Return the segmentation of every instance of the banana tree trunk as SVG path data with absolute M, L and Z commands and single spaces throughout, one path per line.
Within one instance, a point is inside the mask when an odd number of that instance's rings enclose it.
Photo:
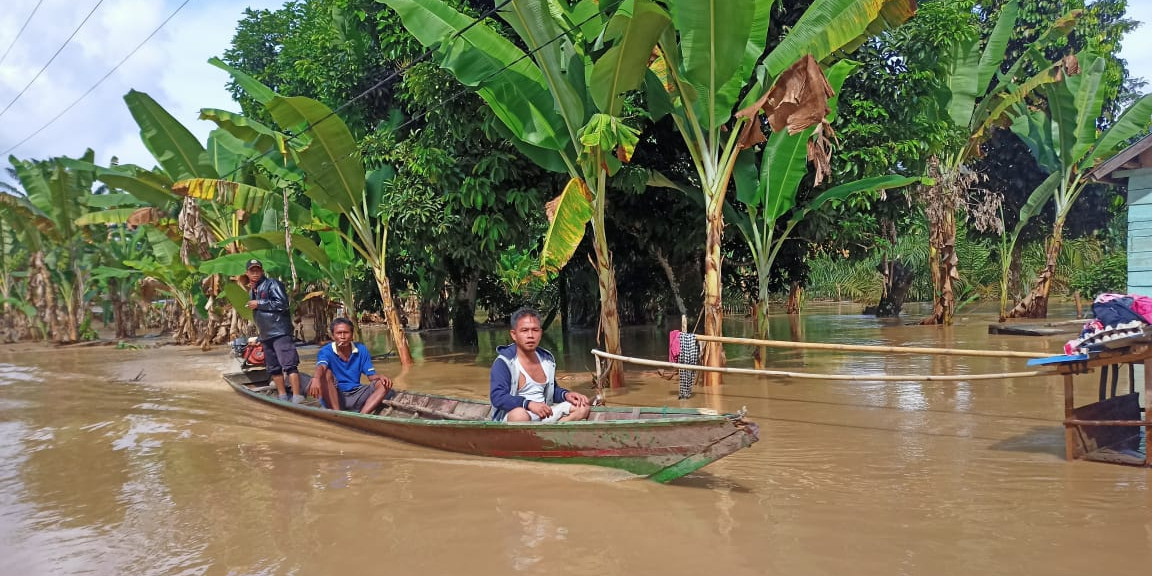
M 757 265 L 758 287 L 757 297 L 753 303 L 753 331 L 756 339 L 767 340 L 770 334 L 768 319 L 769 307 L 769 275 L 770 265 L 764 264 Z M 753 349 L 754 368 L 759 369 L 764 368 L 767 348 L 758 346 Z
M 1030 293 L 1021 300 L 1008 314 L 1007 318 L 1046 318 L 1050 292 L 1055 277 L 1057 263 L 1062 247 L 1062 230 L 1064 223 L 1064 218 L 1058 218 L 1053 226 L 1053 232 L 1047 243 L 1046 250 L 1046 261 L 1045 266 L 1034 282 Z
M 955 250 L 956 244 L 956 210 L 950 206 L 929 210 L 930 242 L 930 271 L 935 295 L 932 315 L 920 323 L 926 325 L 951 325 L 955 311 L 955 301 L 954 282 L 959 279 L 958 258 Z
M 593 215 L 593 240 L 596 259 L 596 267 L 600 297 L 600 333 L 603 338 L 603 346 L 607 353 L 621 355 L 617 301 L 617 291 L 614 268 L 611 255 L 607 245 L 605 229 L 605 201 L 606 173 L 601 169 L 597 182 L 597 191 L 593 199 L 594 208 Z M 623 385 L 622 363 L 608 360 L 605 374 L 611 387 L 615 388 Z
M 406 368 L 414 364 L 403 328 L 394 301 L 389 280 L 381 266 L 374 266 L 373 270 L 382 302 L 382 307 L 385 319 L 388 325 L 389 332 L 402 366 Z
M 46 338 L 52 340 L 57 339 L 60 335 L 60 331 L 56 307 L 55 290 L 50 276 L 45 265 L 43 252 L 38 251 L 30 255 L 29 265 L 31 276 L 29 283 L 29 290 L 33 306 L 38 310 L 46 332 Z
M 708 194 L 706 243 L 704 269 L 704 334 L 711 336 L 723 336 L 722 322 L 723 318 L 721 273 L 723 228 L 724 224 L 722 211 L 724 194 Z M 711 367 L 723 367 L 726 363 L 722 344 L 717 342 L 709 342 L 703 348 L 701 361 L 703 365 Z M 705 385 L 721 384 L 721 372 L 705 372 L 704 377 Z

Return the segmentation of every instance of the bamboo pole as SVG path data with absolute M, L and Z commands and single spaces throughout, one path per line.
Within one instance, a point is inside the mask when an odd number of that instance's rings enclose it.
M 809 373 L 722 367 L 713 367 L 651 360 L 615 355 L 594 349 L 590 352 L 595 356 L 639 365 L 722 373 L 773 376 L 802 379 L 848 381 L 875 381 L 896 382 L 919 381 L 970 381 L 1059 375 L 1058 373 L 1048 370 L 1006 373 L 955 375 L 904 375 L 900 376 L 880 375 L 861 375 Z
M 859 345 L 801 342 L 774 340 L 768 340 L 702 335 L 696 335 L 697 341 L 706 341 L 761 346 L 777 348 L 802 348 L 845 351 L 864 351 L 898 353 L 946 355 L 959 356 L 973 356 L 1011 358 L 1049 358 L 1051 354 L 1025 352 L 937 348 Z
M 1152 427 L 1152 421 L 1146 420 L 1088 420 L 1070 419 L 1065 421 L 1064 424 L 1074 426 L 1107 426 L 1130 427 Z

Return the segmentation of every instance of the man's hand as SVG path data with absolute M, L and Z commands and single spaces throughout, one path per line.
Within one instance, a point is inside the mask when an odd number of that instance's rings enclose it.
M 583 407 L 589 405 L 590 400 L 585 395 L 575 392 L 566 392 L 564 399 L 570 403 L 575 407 Z
M 256 309 L 258 305 L 258 301 L 256 300 L 249 300 L 245 306 L 249 309 L 255 310 Z
M 538 402 L 529 402 L 527 408 L 528 411 L 543 419 L 550 417 L 552 414 L 551 408 L 546 403 Z
M 387 390 L 391 390 L 393 386 L 393 382 L 387 377 L 382 375 L 374 375 L 369 377 L 370 381 L 378 385 L 383 386 Z
M 320 378 L 313 378 L 310 382 L 307 391 L 307 395 L 314 398 L 320 398 L 322 390 L 320 382 Z

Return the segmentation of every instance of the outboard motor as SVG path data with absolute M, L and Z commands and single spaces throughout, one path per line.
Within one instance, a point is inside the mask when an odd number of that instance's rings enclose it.
M 265 356 L 262 343 L 255 337 L 250 337 L 246 339 L 242 338 L 235 339 L 231 344 L 234 355 L 240 358 L 241 362 L 241 369 L 246 370 L 251 368 L 262 367 L 265 365 Z

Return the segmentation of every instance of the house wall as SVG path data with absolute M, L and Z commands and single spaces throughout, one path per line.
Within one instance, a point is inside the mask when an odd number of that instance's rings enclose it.
M 1128 180 L 1128 293 L 1152 295 L 1152 167 L 1142 169 L 1118 172 L 1117 176 L 1127 176 Z

